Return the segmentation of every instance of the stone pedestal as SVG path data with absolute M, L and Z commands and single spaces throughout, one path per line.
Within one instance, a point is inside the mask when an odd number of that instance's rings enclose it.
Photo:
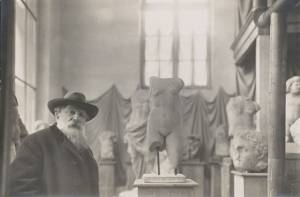
M 221 197 L 221 168 L 220 161 L 216 159 L 215 159 L 211 162 L 210 163 L 210 170 L 211 174 L 210 187 L 210 196 L 213 197 Z
M 287 143 L 286 146 L 286 152 L 285 171 L 285 194 L 288 196 L 300 196 L 300 149 L 300 145 L 299 145 L 292 143 Z
M 203 197 L 205 196 L 205 192 L 204 188 L 205 182 L 204 171 L 205 163 L 195 159 L 196 160 L 192 160 L 184 161 L 181 163 L 182 174 L 198 183 L 198 185 L 195 189 L 196 197 Z
M 255 197 L 253 196 L 260 197 L 267 197 L 267 173 L 243 173 L 235 171 L 231 171 L 234 177 L 234 197 Z
M 233 195 L 233 176 L 231 175 L 232 165 L 232 161 L 230 157 L 226 157 L 224 158 L 223 158 L 221 166 L 221 197 L 232 197 Z
M 137 179 L 134 183 L 134 184 L 138 189 L 138 197 L 196 197 L 195 194 L 195 188 L 197 185 L 197 183 L 190 179 L 185 179 L 185 181 L 183 182 L 146 182 L 142 179 Z
M 100 196 L 103 197 L 110 197 L 114 196 L 115 192 L 115 163 L 117 163 L 113 160 L 112 160 L 106 159 L 108 160 L 101 160 L 99 163 L 99 178 L 100 176 L 99 184 L 99 188 Z

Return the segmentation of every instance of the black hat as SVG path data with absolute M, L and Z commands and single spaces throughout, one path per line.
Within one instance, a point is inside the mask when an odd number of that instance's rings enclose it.
M 72 105 L 80 108 L 86 111 L 89 117 L 87 120 L 88 121 L 92 119 L 97 115 L 98 111 L 98 107 L 94 105 L 87 103 L 85 95 L 81 93 L 77 92 L 69 92 L 71 93 L 67 93 L 63 98 L 59 98 L 53 99 L 48 102 L 48 107 L 52 114 L 54 114 L 54 109 L 59 106 Z

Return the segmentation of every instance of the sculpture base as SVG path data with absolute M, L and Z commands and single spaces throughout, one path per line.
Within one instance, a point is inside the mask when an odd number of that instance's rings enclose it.
M 234 177 L 234 197 L 255 197 L 253 196 L 262 197 L 267 197 L 267 173 L 246 173 L 242 172 L 232 171 L 232 173 Z
M 183 161 L 180 165 L 181 169 L 182 167 L 182 172 L 186 177 L 191 179 L 198 183 L 198 185 L 195 189 L 195 191 L 197 195 L 197 197 L 204 197 L 206 192 L 207 194 L 209 190 L 207 187 L 204 187 L 208 184 L 205 184 L 204 170 L 206 163 L 198 161 L 200 160 L 198 159 L 193 159 L 195 160 L 191 160 Z
M 221 197 L 232 197 L 233 195 L 233 177 L 231 173 L 231 171 L 233 167 L 232 163 L 232 159 L 230 157 L 226 157 L 224 158 L 223 158 L 221 166 Z
M 106 160 L 101 160 L 99 163 L 99 177 L 102 177 L 100 178 L 106 181 L 99 181 L 99 192 L 101 193 L 101 197 L 109 197 L 114 196 L 115 192 L 115 163 L 117 163 L 113 160 L 109 159 L 104 159 Z
M 221 197 L 221 158 L 213 158 L 211 162 L 210 163 L 210 171 L 211 175 L 210 180 L 210 197 Z
M 186 180 L 185 176 L 181 174 L 173 175 L 166 175 L 148 174 L 144 174 L 142 178 L 145 183 L 185 183 L 186 181 Z
M 296 147 L 292 150 L 286 149 L 285 169 L 286 173 L 285 174 L 285 188 L 284 190 L 287 196 L 300 196 L 300 186 L 299 188 L 300 182 L 300 154 L 298 149 L 300 149 L 300 146 L 295 144 L 292 145 L 292 147 Z
M 176 175 L 173 175 L 173 177 L 167 175 L 167 176 L 163 175 L 157 176 L 159 175 L 154 175 L 155 178 L 150 178 L 150 174 L 146 176 L 147 181 L 151 180 L 151 181 L 155 180 L 155 182 L 147 182 L 146 183 L 144 179 L 137 179 L 134 184 L 134 186 L 137 186 L 138 190 L 138 197 L 195 197 L 195 189 L 194 189 L 197 185 L 197 183 L 190 179 L 184 179 L 184 182 L 176 182 L 178 179 L 176 181 L 170 179 L 176 179 Z M 182 181 L 182 175 L 180 175 L 180 180 Z M 159 177 L 160 177 L 162 181 L 160 183 L 159 181 Z M 170 182 L 166 182 L 167 179 Z

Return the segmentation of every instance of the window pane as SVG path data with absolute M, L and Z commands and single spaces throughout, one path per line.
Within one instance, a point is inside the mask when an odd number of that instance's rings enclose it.
M 207 59 L 207 40 L 206 36 L 195 36 L 194 39 L 194 59 L 200 60 L 204 60 Z
M 158 76 L 159 74 L 159 65 L 157 61 L 148 61 L 146 62 L 145 63 L 145 83 L 148 87 L 149 85 L 149 80 L 151 76 Z
M 153 10 L 149 11 L 145 11 L 145 34 L 148 35 L 157 35 L 158 33 L 161 35 L 171 35 L 173 26 L 173 22 L 172 18 L 173 18 L 172 12 L 164 10 L 163 11 L 159 10 Z
M 179 13 L 179 33 L 182 34 L 206 34 L 207 30 L 207 11 L 203 9 L 203 11 L 201 8 L 201 11 L 197 10 L 198 11 L 192 10 L 181 10 Z
M 25 41 L 26 29 L 25 31 L 26 25 L 26 12 L 24 4 L 19 0 L 17 0 L 15 6 L 16 4 L 16 9 L 15 28 L 15 75 L 24 80 L 25 80 Z
M 15 92 L 18 102 L 18 109 L 20 116 L 22 120 L 25 120 L 25 87 L 24 83 L 17 79 L 15 81 Z
M 195 67 L 194 68 L 194 85 L 201 85 L 199 86 L 207 85 L 207 79 L 208 81 L 207 77 L 208 73 L 207 72 L 207 66 L 206 61 L 198 61 L 194 63 Z
M 178 75 L 184 82 L 186 86 L 191 85 L 192 85 L 192 65 L 190 61 L 183 61 L 185 62 L 180 62 L 179 65 Z
M 192 37 L 188 36 L 182 36 L 180 37 L 180 41 L 179 58 L 181 60 L 191 60 L 192 56 L 191 52 L 192 50 L 192 43 L 191 41 Z
M 25 95 L 27 96 L 26 101 L 26 125 L 29 132 L 32 131 L 33 131 L 33 125 L 32 125 L 35 120 L 35 102 L 36 100 L 35 93 L 34 89 L 31 88 L 27 86 L 26 91 L 27 94 Z
M 161 37 L 160 40 L 159 47 L 160 45 L 160 60 L 171 60 L 172 56 L 172 37 L 168 37 L 164 36 L 165 37 Z
M 158 50 L 157 52 L 158 46 L 158 37 L 152 36 L 151 37 L 147 37 L 146 40 L 145 47 L 146 45 L 145 52 L 145 56 L 146 60 L 156 60 L 158 59 L 157 55 L 158 57 Z
M 27 49 L 26 54 L 26 71 L 26 79 L 27 83 L 28 83 L 35 87 L 36 85 L 36 23 L 35 21 L 27 11 L 27 32 L 26 49 Z
M 171 61 L 164 61 L 160 62 L 160 77 L 163 78 L 169 78 L 173 76 L 173 65 Z

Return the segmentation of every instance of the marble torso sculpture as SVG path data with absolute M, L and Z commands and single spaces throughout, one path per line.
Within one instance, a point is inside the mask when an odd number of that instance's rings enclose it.
M 112 131 L 105 131 L 101 132 L 99 137 L 100 141 L 100 160 L 110 159 L 114 159 L 114 143 L 116 143 L 117 139 L 115 135 Z
M 286 131 L 286 136 L 285 138 L 287 142 L 289 142 L 293 141 L 292 136 L 291 138 L 290 128 L 293 123 L 300 117 L 300 76 L 295 76 L 287 80 L 286 85 Z
M 150 77 L 150 113 L 148 119 L 146 143 L 147 144 L 146 148 L 151 152 L 158 150 L 166 149 L 170 162 L 171 166 L 175 169 L 181 158 L 183 153 L 183 148 L 181 132 L 182 132 L 182 123 L 181 112 L 182 110 L 180 106 L 179 95 L 179 91 L 183 88 L 184 84 L 181 79 L 171 78 L 163 79 L 155 77 Z
M 243 96 L 235 96 L 237 97 L 232 97 L 229 101 L 226 107 L 228 117 L 229 129 L 228 134 L 231 138 L 234 134 L 235 130 L 240 129 L 255 129 L 254 118 L 255 113 L 260 109 L 259 105 L 254 101 L 252 101 L 249 99 Z
M 238 171 L 259 172 L 264 171 L 267 167 L 267 148 L 268 148 L 266 136 L 263 135 L 262 132 L 258 132 L 253 130 L 237 130 L 234 135 L 231 145 L 230 150 L 230 154 L 233 161 L 234 168 Z
M 125 132 L 126 132 L 125 137 L 128 147 L 127 151 L 129 153 L 132 165 L 132 168 L 136 177 L 137 178 L 141 178 L 144 173 L 148 173 L 152 172 L 155 160 L 155 154 L 150 155 L 145 148 L 146 129 L 149 112 L 149 93 L 144 90 L 138 90 L 132 95 L 131 100 L 132 112 L 131 112 L 129 121 L 126 125 Z

